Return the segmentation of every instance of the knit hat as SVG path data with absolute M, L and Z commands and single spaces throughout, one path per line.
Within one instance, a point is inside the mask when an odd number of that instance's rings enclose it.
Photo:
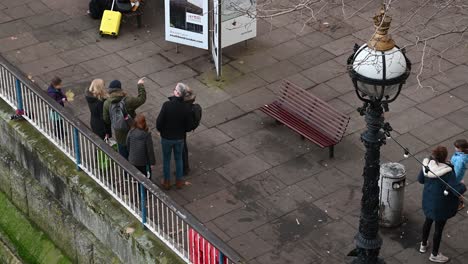
M 121 82 L 118 80 L 114 80 L 112 81 L 111 81 L 108 88 L 108 92 L 111 93 L 116 91 L 121 90 Z

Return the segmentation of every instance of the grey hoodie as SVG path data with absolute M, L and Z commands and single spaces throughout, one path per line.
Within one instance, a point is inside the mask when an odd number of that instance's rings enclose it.
M 133 165 L 138 166 L 155 165 L 155 157 L 151 133 L 145 131 L 137 128 L 132 128 L 129 132 L 127 136 L 126 142 L 129 153 L 128 161 Z

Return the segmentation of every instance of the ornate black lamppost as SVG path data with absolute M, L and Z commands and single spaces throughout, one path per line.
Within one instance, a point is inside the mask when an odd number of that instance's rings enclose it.
M 361 202 L 361 213 L 358 233 L 355 238 L 357 258 L 352 263 L 357 264 L 369 264 L 384 263 L 378 257 L 382 242 L 378 233 L 379 223 L 378 215 L 379 205 L 379 189 L 378 184 L 380 165 L 380 148 L 385 142 L 385 136 L 391 129 L 388 123 L 384 123 L 383 111 L 388 111 L 388 104 L 397 98 L 405 81 L 409 76 L 411 68 L 411 63 L 405 55 L 405 51 L 398 48 L 388 34 L 391 21 L 391 17 L 387 16 L 384 7 L 374 18 L 375 32 L 370 41 L 360 47 L 356 45 L 354 52 L 348 59 L 348 71 L 354 85 L 357 96 L 365 103 L 358 110 L 361 115 L 365 115 L 367 130 L 360 137 L 366 148 L 365 165 L 363 172 L 364 181 L 362 190 L 363 194 Z

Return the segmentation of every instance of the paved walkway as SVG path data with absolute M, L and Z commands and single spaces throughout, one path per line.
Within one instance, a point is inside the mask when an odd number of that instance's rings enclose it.
M 0 53 L 26 73 L 43 88 L 54 75 L 62 76 L 66 87 L 77 94 L 76 101 L 70 104 L 73 112 L 88 124 L 89 114 L 82 94 L 92 78 L 120 79 L 130 94 L 136 93 L 136 80 L 147 76 L 148 101 L 140 110 L 148 116 L 152 128 L 161 105 L 179 80 L 188 83 L 198 95 L 197 100 L 204 108 L 203 125 L 189 137 L 192 171 L 188 181 L 192 184 L 180 191 L 172 190 L 167 193 L 189 210 L 252 264 L 321 263 L 343 263 L 346 255 L 353 247 L 353 237 L 357 231 L 360 204 L 364 150 L 358 138 L 365 125 L 363 119 L 355 110 L 360 105 L 345 69 L 345 62 L 355 43 L 364 43 L 372 33 L 371 15 L 378 9 L 373 3 L 359 11 L 365 1 L 347 1 L 346 14 L 352 18 L 344 20 L 341 7 L 330 3 L 314 21 L 304 26 L 297 14 L 288 14 L 258 23 L 258 37 L 249 42 L 224 49 L 224 82 L 214 82 L 214 71 L 207 51 L 182 46 L 176 54 L 175 45 L 164 41 L 163 13 L 162 2 L 149 1 L 144 19 L 145 28 L 137 29 L 135 20 L 124 21 L 119 39 L 101 39 L 97 33 L 99 22 L 85 16 L 88 0 L 0 0 Z M 413 63 L 413 73 L 399 98 L 391 105 L 386 117 L 395 130 L 394 135 L 418 157 L 427 156 L 431 148 L 439 144 L 450 147 L 455 138 L 468 138 L 468 63 L 467 38 L 459 35 L 447 35 L 430 41 L 424 51 L 423 46 L 407 48 Z M 311 144 L 256 110 L 259 106 L 272 101 L 282 79 L 288 79 L 304 87 L 352 117 L 346 136 L 336 148 L 336 159 L 327 159 L 328 151 Z M 390 263 L 428 263 L 427 256 L 419 254 L 416 249 L 423 220 L 421 208 L 421 185 L 414 181 L 419 167 L 413 159 L 404 160 L 402 151 L 391 140 L 382 150 L 382 161 L 402 162 L 408 170 L 404 209 L 406 221 L 400 228 L 381 230 L 384 242 L 381 254 Z M 399 21 L 412 20 L 395 31 L 394 38 L 400 46 L 410 44 L 416 36 L 430 36 L 443 32 L 456 23 L 466 22 L 466 14 L 450 8 L 434 16 L 424 29 L 420 27 L 434 11 L 433 7 L 420 8 L 416 16 L 409 16 L 421 1 L 394 1 L 395 30 Z M 468 245 L 465 240 L 468 229 L 468 214 L 464 210 L 448 222 L 440 250 L 454 258 L 451 263 L 466 263 L 468 259 Z M 416 74 L 422 62 L 426 68 L 421 75 L 422 84 L 435 88 L 417 88 Z M 447 47 L 442 59 L 436 56 Z

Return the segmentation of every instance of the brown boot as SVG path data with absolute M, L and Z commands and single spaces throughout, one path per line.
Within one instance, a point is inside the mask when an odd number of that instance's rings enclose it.
M 171 185 L 169 180 L 164 180 L 163 183 L 163 187 L 165 190 L 169 190 L 171 189 Z
M 179 189 L 183 189 L 181 188 L 185 185 L 184 181 L 181 180 L 177 180 L 176 183 L 176 188 Z

